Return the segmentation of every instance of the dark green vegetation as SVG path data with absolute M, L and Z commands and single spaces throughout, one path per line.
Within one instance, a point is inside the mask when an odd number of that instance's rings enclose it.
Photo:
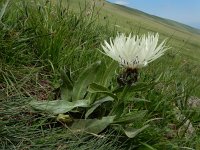
M 96 7 L 90 2 L 72 0 L 61 4 L 44 1 L 27 1 L 15 0 L 5 5 L 7 1 L 1 1 L 0 24 L 0 118 L 0 149 L 96 149 L 100 150 L 111 149 L 200 149 L 200 119 L 199 105 L 191 106 L 187 104 L 198 102 L 198 98 L 194 101 L 196 96 L 200 97 L 200 77 L 199 63 L 200 51 L 198 30 L 189 28 L 177 23 L 152 16 L 120 6 L 107 3 L 103 5 L 103 1 L 96 1 Z M 150 31 L 159 32 L 162 39 L 168 37 L 168 45 L 172 48 L 163 56 L 145 68 L 140 70 L 140 76 L 137 84 L 131 87 L 117 88 L 116 80 L 117 74 L 121 71 L 117 63 L 99 53 L 100 45 L 104 40 L 114 36 L 117 31 L 132 32 L 136 34 L 146 33 Z M 40 111 L 30 108 L 30 101 L 33 106 L 37 107 Z M 48 101 L 50 107 L 45 105 Z M 46 111 L 42 111 L 45 107 Z M 122 27 L 115 26 L 116 24 Z

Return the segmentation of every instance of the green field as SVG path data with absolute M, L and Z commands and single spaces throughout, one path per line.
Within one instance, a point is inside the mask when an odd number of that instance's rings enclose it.
M 98 14 L 99 19 L 100 23 L 105 23 L 109 22 L 111 28 L 116 28 L 116 30 L 126 32 L 140 33 L 155 32 L 159 32 L 162 36 L 162 38 L 170 38 L 170 40 L 169 44 L 173 46 L 174 50 L 180 49 L 182 54 L 188 55 L 194 58 L 195 60 L 200 58 L 200 46 L 199 42 L 200 38 L 200 29 L 196 29 L 186 25 L 170 20 L 151 15 L 148 14 L 138 10 L 119 5 L 110 3 L 103 0 L 96 1 L 92 1 L 92 2 L 88 0 L 87 2 L 87 9 L 90 10 L 93 5 L 96 4 L 95 10 L 101 10 Z M 73 6 L 73 10 L 80 7 L 85 7 L 85 1 L 83 1 L 71 0 L 69 5 Z M 89 3 L 90 5 L 89 7 L 88 5 Z M 118 25 L 117 27 L 114 25 Z
M 155 150 L 170 149 L 196 150 L 200 149 L 200 68 L 200 30 L 174 21 L 150 15 L 135 9 L 109 3 L 103 0 L 66 0 L 61 1 L 51 0 L 35 0 L 31 1 L 21 0 L 1 0 L 0 5 L 0 105 L 0 149 L 13 149 L 17 150 L 26 149 L 58 149 L 85 150 L 89 149 L 106 150 L 120 149 Z M 103 41 L 116 36 L 118 32 L 131 33 L 139 36 L 150 32 L 159 33 L 160 37 L 159 42 L 167 38 L 166 46 L 171 47 L 164 55 L 145 67 L 139 70 L 138 80 L 134 85 L 118 87 L 117 78 L 123 70 L 116 62 L 101 53 Z

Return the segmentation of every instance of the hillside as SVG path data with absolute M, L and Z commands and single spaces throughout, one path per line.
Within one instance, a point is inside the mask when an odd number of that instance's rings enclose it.
M 146 18 L 149 20 L 151 20 L 158 23 L 162 26 L 163 25 L 167 26 L 167 24 L 169 28 L 173 28 L 175 30 L 185 32 L 187 31 L 193 33 L 191 34 L 199 35 L 200 33 L 200 29 L 194 28 L 190 26 L 178 22 L 173 20 L 163 18 L 153 15 L 151 15 L 136 9 L 127 7 L 122 5 L 114 4 L 110 3 L 111 5 L 115 5 L 115 7 L 117 7 L 123 11 L 125 11 L 129 10 L 133 15 L 136 14 L 141 14 L 141 18 L 147 17 Z
M 80 6 L 82 8 L 86 7 L 86 9 L 90 10 L 94 8 L 94 10 L 98 11 L 99 17 L 101 23 L 105 23 L 110 22 L 110 24 L 113 24 L 113 28 L 115 27 L 118 31 L 139 33 L 154 32 L 159 32 L 163 38 L 170 38 L 169 43 L 176 50 L 180 50 L 182 54 L 190 57 L 194 60 L 199 60 L 200 56 L 200 30 L 172 20 L 166 19 L 145 13 L 139 10 L 120 5 L 111 3 L 103 0 L 97 0 L 93 1 L 85 0 L 87 1 L 77 0 L 72 0 L 68 2 L 72 5 L 74 10 L 79 10 Z
M 97 150 L 158 149 L 200 149 L 200 68 L 199 58 L 200 54 L 199 34 L 197 30 L 173 21 L 153 16 L 137 10 L 109 3 L 103 0 L 14 0 L 2 0 L 0 4 L 0 121 L 0 149 L 5 150 L 12 149 L 21 150 L 27 149 L 36 150 L 40 149 L 79 150 L 93 149 Z M 159 32 L 159 36 L 149 36 L 144 40 L 137 39 L 133 45 L 123 36 L 112 44 L 112 37 L 116 36 L 118 31 L 140 35 L 149 32 Z M 113 48 L 113 54 L 109 55 L 105 50 L 104 46 Z M 165 47 L 161 43 L 164 38 L 168 38 Z M 116 63 L 115 56 L 119 58 Z M 164 51 L 169 46 L 170 50 Z M 111 44 L 106 44 L 105 40 Z

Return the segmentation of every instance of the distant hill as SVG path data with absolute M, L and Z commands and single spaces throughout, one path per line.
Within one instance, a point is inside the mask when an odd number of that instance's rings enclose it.
M 176 26 L 174 27 L 182 28 L 184 30 L 188 30 L 188 31 L 193 33 L 195 34 L 197 34 L 195 33 L 200 34 L 200 29 L 195 28 L 188 25 L 186 25 L 182 23 L 169 19 L 167 19 L 153 15 L 151 15 L 149 14 L 136 9 L 132 8 L 117 4 L 112 4 L 115 5 L 118 7 L 122 7 L 120 8 L 123 9 L 125 11 L 127 10 L 132 11 L 133 15 L 135 13 L 141 14 L 145 16 L 145 15 L 150 18 L 154 19 L 156 22 L 160 22 L 161 24 L 163 23 L 167 24 L 171 26 Z
M 78 11 L 81 7 L 90 10 L 93 8 L 97 11 L 98 10 L 99 23 L 105 23 L 109 22 L 110 28 L 116 28 L 116 30 L 131 33 L 129 32 L 138 33 L 157 32 L 161 34 L 161 38 L 166 38 L 170 39 L 169 45 L 173 45 L 173 50 L 177 50 L 182 52 L 182 54 L 187 55 L 200 60 L 200 30 L 178 22 L 171 20 L 148 14 L 139 10 L 116 4 L 111 3 L 104 0 L 69 0 L 70 5 L 72 6 L 73 10 Z M 92 7 L 94 5 L 95 3 L 95 7 Z

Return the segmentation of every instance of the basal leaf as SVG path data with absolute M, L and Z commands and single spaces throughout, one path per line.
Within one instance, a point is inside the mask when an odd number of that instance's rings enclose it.
M 72 125 L 70 129 L 74 132 L 77 133 L 87 132 L 92 133 L 98 134 L 99 133 L 102 131 L 112 123 L 113 123 L 113 121 L 115 117 L 116 116 L 106 116 L 108 117 L 104 117 L 101 119 L 85 119 L 75 120 L 75 121 Z
M 122 116 L 123 112 L 125 108 L 124 109 L 124 105 L 123 101 L 119 101 L 121 102 L 117 102 L 113 104 L 113 107 L 109 114 L 110 115 L 115 115 L 117 119 L 118 118 L 121 116 Z
M 77 107 L 88 107 L 89 105 L 89 101 L 87 100 L 79 100 L 72 102 L 71 102 L 64 100 L 47 101 L 37 101 L 35 100 L 31 102 L 30 105 L 34 108 L 38 110 L 39 110 L 47 112 L 54 114 L 59 114 L 68 112 Z
M 88 90 L 90 93 L 102 93 L 106 95 L 111 97 L 116 100 L 118 99 L 117 96 L 110 91 L 105 87 L 101 85 L 94 83 L 93 83 L 89 85 Z
M 113 98 L 111 97 L 107 97 L 103 98 L 99 100 L 97 100 L 87 112 L 86 111 L 85 118 L 88 118 L 89 115 L 93 113 L 93 111 L 97 108 L 102 104 L 106 102 L 113 101 Z
M 94 63 L 86 68 L 80 75 L 74 85 L 73 92 L 72 102 L 73 101 L 79 99 L 83 99 L 83 98 L 87 91 L 87 89 L 89 85 L 90 84 L 95 80 L 96 76 L 96 74 L 101 64 L 101 62 L 99 61 L 95 63 Z
M 142 110 L 138 111 L 138 110 L 131 112 L 121 116 L 121 117 L 115 119 L 114 123 L 120 124 L 119 123 L 123 124 L 137 122 L 143 119 L 147 112 L 148 111 Z
M 61 91 L 61 99 L 64 100 L 71 101 L 73 88 L 73 84 L 70 78 L 70 72 L 67 72 L 62 70 L 61 73 L 61 77 L 63 84 L 62 82 Z
M 130 138 L 132 138 L 136 137 L 136 136 L 150 126 L 148 125 L 147 125 L 143 126 L 143 127 L 138 129 L 130 128 L 131 127 L 124 129 L 124 133 Z
M 111 81 L 115 73 L 115 71 L 119 65 L 118 64 L 116 61 L 112 61 L 111 63 L 107 65 L 106 70 L 105 69 L 102 79 L 101 77 L 101 81 L 102 85 L 107 87 Z

